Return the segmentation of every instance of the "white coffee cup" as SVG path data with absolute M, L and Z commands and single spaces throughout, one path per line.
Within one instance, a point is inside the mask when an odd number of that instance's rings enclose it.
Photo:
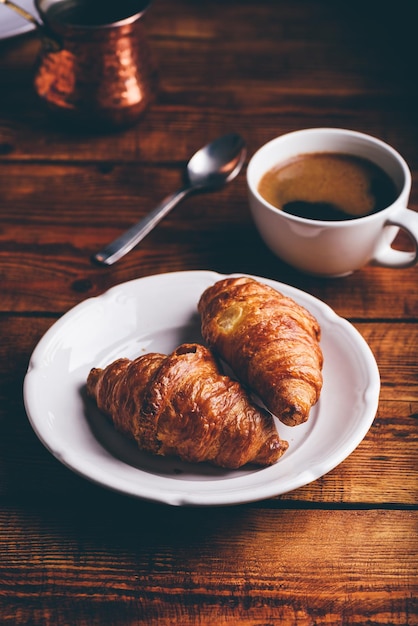
M 306 273 L 325 276 L 342 276 L 347 275 L 369 263 L 392 268 L 405 268 L 418 263 L 418 213 L 407 208 L 411 186 L 411 173 L 405 161 L 397 151 L 382 141 L 371 136 L 354 131 L 334 128 L 314 128 L 294 132 L 280 136 L 262 146 L 251 158 L 247 170 L 247 181 L 250 209 L 257 228 L 264 241 L 273 252 L 287 263 Z M 355 155 L 372 161 L 387 173 L 398 189 L 398 196 L 390 206 L 378 212 L 353 219 L 341 221 L 325 221 L 302 218 L 282 211 L 271 204 L 259 193 L 258 186 L 263 175 L 272 168 L 298 155 L 319 152 L 335 152 Z M 391 245 L 400 229 L 406 231 L 415 246 L 415 252 L 395 250 Z

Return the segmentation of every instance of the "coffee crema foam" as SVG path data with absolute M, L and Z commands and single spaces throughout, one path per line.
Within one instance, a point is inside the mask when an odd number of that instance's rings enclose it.
M 349 154 L 329 152 L 316 152 L 297 156 L 277 165 L 264 174 L 258 186 L 258 190 L 265 200 L 277 208 L 294 215 L 308 219 L 334 221 L 355 219 L 377 212 L 389 206 L 396 200 L 398 193 L 394 182 L 380 167 L 366 159 Z

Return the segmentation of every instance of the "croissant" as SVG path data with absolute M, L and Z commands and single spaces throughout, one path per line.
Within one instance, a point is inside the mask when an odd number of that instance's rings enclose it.
M 263 466 L 274 464 L 288 447 L 288 443 L 279 438 L 273 418 L 269 413 L 252 403 L 247 393 L 238 382 L 220 373 L 217 361 L 209 349 L 199 344 L 182 344 L 170 356 L 154 353 L 146 354 L 134 360 L 123 358 L 112 363 L 103 369 L 95 368 L 90 371 L 87 381 L 87 392 L 96 402 L 99 409 L 111 418 L 116 429 L 136 440 L 139 448 L 160 455 L 175 455 L 186 461 L 195 462 L 206 461 L 221 467 L 235 469 L 251 462 Z
M 318 401 L 322 386 L 322 375 L 323 355 L 319 344 L 320 336 L 320 327 L 313 315 L 293 300 L 268 286 L 248 277 L 222 279 L 206 289 L 199 300 L 198 309 L 201 316 L 201 327 L 204 340 L 231 368 L 239 380 L 250 387 L 259 397 L 267 408 L 286 425 L 294 426 L 307 420 L 312 406 Z

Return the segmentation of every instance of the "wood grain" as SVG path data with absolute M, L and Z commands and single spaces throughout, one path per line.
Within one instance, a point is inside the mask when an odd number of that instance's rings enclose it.
M 0 195 L 2 210 L 2 228 L 0 232 L 0 276 L 3 284 L 0 310 L 64 312 L 87 296 L 97 295 L 117 283 L 151 274 L 192 269 L 211 269 L 220 273 L 243 272 L 271 278 L 310 292 L 326 302 L 344 317 L 354 319 L 380 316 L 382 309 L 384 318 L 411 320 L 418 316 L 418 298 L 411 297 L 416 287 L 416 270 L 389 271 L 375 267 L 369 267 L 344 279 L 344 291 L 335 288 L 341 281 L 308 277 L 285 265 L 266 248 L 256 230 L 249 211 L 244 174 L 220 192 L 192 197 L 174 210 L 133 252 L 111 268 L 97 267 L 91 263 L 91 256 L 156 206 L 163 198 L 181 185 L 182 166 L 143 166 L 139 164 L 59 164 L 5 163 L 0 169 Z
M 162 512 L 149 505 L 117 501 L 121 517 L 109 519 L 104 501 L 86 516 L 76 509 L 32 508 L 30 513 L 3 511 L 0 518 L 3 528 L 21 528 L 22 532 L 1 540 L 1 546 L 12 565 L 7 568 L 8 601 L 3 610 L 4 624 L 12 623 L 13 616 L 21 615 L 23 623 L 42 624 L 70 623 L 76 606 L 78 625 L 109 623 L 140 624 L 267 624 L 284 623 L 311 624 L 366 623 L 372 613 L 380 623 L 395 623 L 399 616 L 413 610 L 417 589 L 417 558 L 411 550 L 415 539 L 417 517 L 415 512 L 379 511 L 311 511 L 308 517 L 295 510 L 255 510 L 249 507 L 204 511 L 191 509 L 186 516 L 177 509 Z M 25 566 L 29 557 L 32 564 L 30 573 Z
M 417 87 L 409 78 L 407 61 L 413 37 L 408 37 L 414 17 L 412 3 L 402 0 L 397 13 L 386 11 L 373 0 L 366 4 L 355 1 L 347 5 L 340 1 L 327 6 L 307 0 L 296 5 L 284 1 L 260 3 L 255 12 L 251 3 L 229 2 L 206 1 L 200 9 L 193 5 L 167 7 L 165 2 L 156 3 L 148 17 L 149 38 L 159 67 L 160 85 L 158 100 L 136 128 L 111 137 L 111 154 L 108 137 L 74 134 L 62 129 L 40 109 L 32 90 L 31 79 L 39 45 L 35 36 L 29 36 L 24 43 L 1 44 L 0 65 L 0 82 L 4 86 L 0 108 L 6 115 L 0 126 L 0 142 L 4 159 L 51 159 L 51 140 L 54 146 L 54 160 L 114 160 L 169 161 L 186 159 L 200 143 L 234 126 L 247 138 L 250 153 L 274 135 L 301 127 L 327 125 L 354 128 L 380 136 L 403 152 L 413 168 L 418 168 L 415 150 Z M 363 16 L 359 21 L 356 6 Z M 387 45 L 389 31 L 392 46 Z M 165 139 L 169 130 L 170 142 Z

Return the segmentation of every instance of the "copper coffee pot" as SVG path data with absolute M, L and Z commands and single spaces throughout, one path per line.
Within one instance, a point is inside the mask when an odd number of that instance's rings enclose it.
M 9 0 L 0 0 L 34 23 L 42 38 L 43 43 L 37 63 L 34 81 L 35 90 L 50 110 L 60 114 L 64 119 L 94 128 L 115 128 L 129 125 L 138 119 L 153 99 L 156 89 L 156 72 L 152 62 L 142 19 L 151 2 L 143 0 L 34 0 L 40 21 Z

